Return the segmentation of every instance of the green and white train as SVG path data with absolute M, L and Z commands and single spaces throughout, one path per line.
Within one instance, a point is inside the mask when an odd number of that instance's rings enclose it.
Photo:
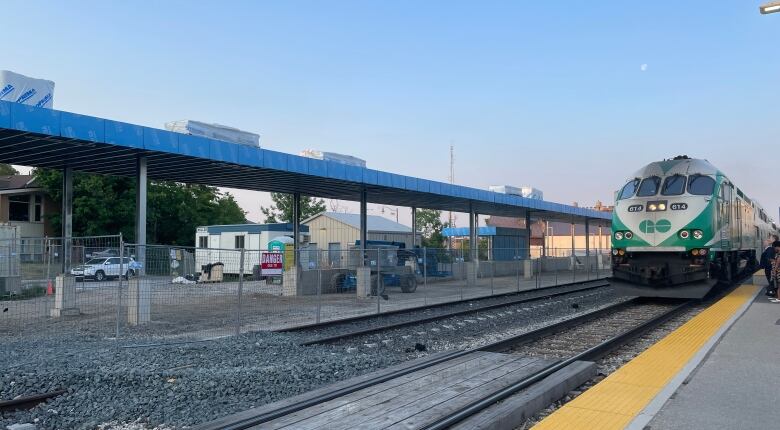
M 641 169 L 617 192 L 612 224 L 612 254 L 613 284 L 625 294 L 664 297 L 703 297 L 719 280 L 730 281 L 743 271 L 756 269 L 757 260 L 769 236 L 777 233 L 777 227 L 758 203 L 752 200 L 723 173 L 706 160 L 678 156 L 673 159 L 650 163 Z

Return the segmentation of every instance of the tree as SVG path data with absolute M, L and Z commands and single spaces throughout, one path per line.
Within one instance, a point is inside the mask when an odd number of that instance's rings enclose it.
M 188 246 L 194 245 L 195 231 L 199 225 L 246 223 L 245 213 L 238 205 L 232 195 L 220 193 L 216 187 L 153 181 L 149 184 L 147 198 L 147 243 Z M 129 241 L 135 241 L 136 183 L 132 178 L 77 173 L 74 177 L 73 226 L 73 236 L 84 236 L 121 234 Z M 62 194 L 62 174 L 58 170 L 36 169 L 34 173 L 40 185 L 57 204 L 61 204 Z M 54 228 L 59 230 L 61 225 L 61 214 L 50 214 L 50 220 Z
M 271 193 L 271 197 L 274 203 L 270 208 L 261 207 L 261 210 L 265 217 L 265 223 L 292 222 L 293 218 L 293 195 L 284 193 Z M 324 200 L 305 196 L 301 196 L 300 201 L 300 219 L 303 220 L 326 211 L 326 208 Z
M 442 230 L 450 225 L 448 222 L 442 222 L 441 217 L 441 211 L 428 209 L 418 209 L 416 214 L 417 228 L 422 234 L 422 246 L 432 248 L 444 248 L 444 237 L 442 234 Z
M 5 176 L 18 175 L 19 173 L 18 171 L 9 164 L 4 164 L 0 163 L 0 176 Z

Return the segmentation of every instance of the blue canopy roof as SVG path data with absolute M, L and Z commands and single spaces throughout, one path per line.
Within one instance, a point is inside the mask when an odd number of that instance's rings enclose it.
M 523 216 L 527 210 L 539 218 L 581 221 L 587 217 L 609 224 L 611 217 L 609 213 L 493 192 L 333 162 L 313 159 L 249 146 L 183 134 L 84 115 L 0 101 L 0 162 L 46 168 L 63 168 L 68 165 L 81 172 L 135 177 L 138 156 L 147 156 L 148 176 L 152 179 L 252 190 L 290 193 L 297 192 L 310 196 L 358 201 L 362 188 L 367 190 L 369 202 L 383 204 L 466 212 L 472 207 L 477 213 L 510 216 Z

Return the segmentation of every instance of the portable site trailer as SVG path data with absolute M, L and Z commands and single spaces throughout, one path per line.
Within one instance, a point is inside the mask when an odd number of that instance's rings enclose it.
M 245 248 L 244 263 L 244 274 L 251 274 L 255 266 L 259 265 L 260 253 L 268 250 L 268 243 L 273 239 L 280 236 L 293 236 L 293 223 L 273 223 L 271 224 L 252 224 L 218 225 L 198 227 L 196 233 L 196 267 L 199 271 L 202 266 L 219 262 L 224 263 L 224 274 L 240 274 L 240 250 Z M 309 228 L 301 224 L 301 243 L 307 243 Z

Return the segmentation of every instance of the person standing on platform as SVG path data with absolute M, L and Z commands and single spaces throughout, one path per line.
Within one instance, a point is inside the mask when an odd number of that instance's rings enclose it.
M 760 265 L 763 269 L 768 283 L 765 294 L 773 298 L 776 294 L 776 284 L 773 283 L 772 278 L 772 262 L 776 255 L 773 243 L 779 240 L 777 235 L 771 235 L 766 248 L 762 253 L 760 259 Z
M 778 290 L 777 286 L 780 285 L 780 241 L 776 240 L 771 244 L 774 249 L 774 257 L 771 261 L 771 279 L 769 284 L 773 286 L 774 295 L 769 298 L 770 301 L 774 303 L 780 303 L 780 297 L 778 297 Z

